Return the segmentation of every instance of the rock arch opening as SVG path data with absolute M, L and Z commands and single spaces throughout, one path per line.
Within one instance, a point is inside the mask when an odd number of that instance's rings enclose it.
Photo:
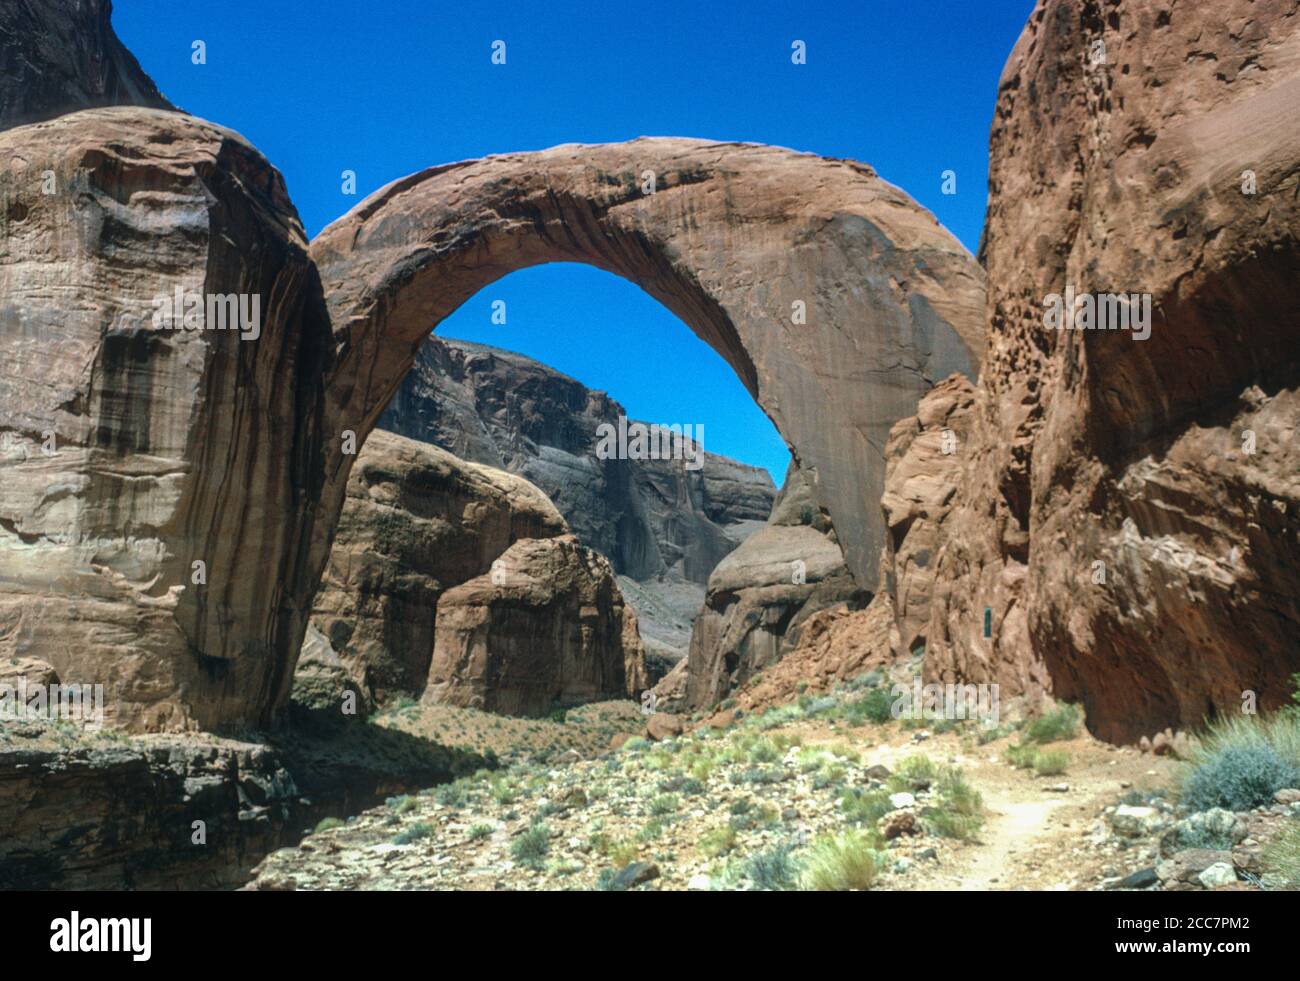
M 954 370 L 972 375 L 979 358 L 982 276 L 971 258 L 932 218 L 863 165 L 760 146 L 645 138 L 616 146 L 566 146 L 433 168 L 388 185 L 322 232 L 312 244 L 335 332 L 337 358 L 327 378 L 323 433 L 326 482 L 317 529 L 331 528 L 350 466 L 333 434 L 367 435 L 412 368 L 429 332 L 480 290 L 511 272 L 550 262 L 586 263 L 633 282 L 674 314 L 722 357 L 783 437 L 807 480 L 805 509 L 823 511 L 835 529 L 849 582 L 874 590 L 883 531 L 877 503 L 883 488 L 883 447 L 892 422 L 910 413 L 922 392 Z M 329 535 L 318 535 L 308 573 L 322 564 Z

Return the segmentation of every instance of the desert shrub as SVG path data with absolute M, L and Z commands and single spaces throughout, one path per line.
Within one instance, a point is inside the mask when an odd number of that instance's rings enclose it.
M 966 842 L 974 838 L 982 826 L 982 819 L 975 815 L 969 815 L 942 808 L 928 809 L 925 815 L 924 822 L 930 831 L 938 836 Z
M 1069 762 L 1069 755 L 1063 751 L 1040 751 L 1033 757 L 1033 769 L 1038 776 L 1051 776 L 1065 773 Z
M 510 848 L 512 858 L 520 864 L 535 868 L 539 867 L 550 849 L 550 830 L 544 823 L 536 823 L 515 838 Z
M 966 779 L 962 770 L 956 767 L 949 767 L 944 770 L 937 781 L 936 787 L 939 798 L 943 803 L 944 807 L 956 813 L 967 815 L 979 815 L 983 808 L 982 797 Z
M 757 728 L 764 731 L 786 725 L 804 718 L 804 711 L 796 703 L 772 708 L 766 711 L 760 716 L 753 720 Z
M 402 796 L 388 798 L 385 802 L 395 813 L 400 815 L 410 813 L 418 808 L 418 800 L 410 795 L 400 795 Z
M 1190 809 L 1200 812 L 1216 806 L 1239 812 L 1272 802 L 1275 791 L 1300 783 L 1300 771 L 1294 763 L 1281 757 L 1271 745 L 1261 742 L 1221 745 L 1197 761 L 1183 784 L 1181 800 Z
M 1265 847 L 1261 857 L 1261 863 L 1266 873 L 1270 874 L 1279 880 L 1279 887 L 1286 890 L 1300 890 L 1300 821 L 1288 821 L 1278 837 Z
M 1031 743 L 1021 742 L 1006 748 L 1004 756 L 1008 763 L 1019 769 L 1029 769 L 1033 767 L 1035 759 L 1039 751 L 1037 746 Z
M 676 813 L 680 808 L 680 799 L 674 794 L 662 794 L 652 799 L 649 806 L 649 813 L 654 816 L 662 816 Z
M 313 833 L 319 833 L 344 826 L 345 822 L 341 819 L 337 817 L 326 817 L 316 824 Z
M 632 753 L 637 753 L 646 749 L 652 744 L 645 737 L 637 736 L 626 741 L 621 748 L 623 752 Z
M 393 837 L 393 843 L 399 845 L 406 845 L 430 836 L 434 833 L 434 829 L 429 824 L 422 822 L 417 822 Z
M 1043 744 L 1070 739 L 1077 733 L 1081 719 L 1081 714 L 1076 706 L 1064 703 L 1049 712 L 1030 721 L 1024 729 L 1024 739 L 1029 742 Z
M 737 831 L 732 825 L 727 824 L 707 832 L 700 838 L 699 847 L 701 854 L 708 858 L 717 858 L 731 851 L 735 846 L 737 839 Z
M 879 818 L 894 809 L 889 800 L 890 793 L 887 789 L 871 790 L 864 790 L 860 788 L 851 788 L 840 797 L 840 808 L 845 820 L 851 823 L 859 824 L 869 829 L 874 829 Z
M 478 841 L 490 837 L 494 830 L 492 825 L 484 823 L 476 823 L 469 828 L 467 832 L 467 838 L 471 841 Z
M 803 889 L 819 891 L 869 890 L 876 882 L 885 860 L 884 853 L 876 849 L 871 838 L 860 833 L 851 831 L 835 836 L 823 836 L 813 843 L 806 856 L 800 885 Z
M 939 768 L 928 756 L 918 754 L 903 759 L 889 779 L 890 785 L 902 790 L 917 790 L 929 788 L 939 775 Z
M 748 758 L 749 762 L 757 764 L 774 763 L 780 759 L 780 752 L 772 741 L 764 739 L 755 742 L 749 750 Z
M 891 720 L 894 700 L 888 691 L 877 688 L 871 690 L 863 697 L 847 704 L 842 711 L 842 716 L 849 725 L 858 726 L 868 722 L 880 724 Z
M 771 891 L 790 889 L 794 886 L 798 876 L 798 868 L 792 856 L 793 848 L 789 845 L 780 845 L 750 856 L 745 865 L 746 874 L 757 889 Z
M 443 806 L 456 807 L 461 807 L 468 803 L 473 778 L 463 778 L 452 783 L 438 787 L 434 794 L 435 801 Z

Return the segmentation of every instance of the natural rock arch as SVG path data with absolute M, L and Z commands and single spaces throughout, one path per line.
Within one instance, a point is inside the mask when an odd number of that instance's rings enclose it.
M 983 281 L 975 261 L 926 213 L 864 166 L 766 147 L 669 139 L 549 150 L 434 168 L 380 190 L 308 245 L 278 173 L 239 135 L 180 113 L 121 106 L 87 110 L 0 133 L 0 223 L 11 259 L 0 271 L 8 303 L 0 312 L 0 440 L 0 657 L 80 685 L 104 684 L 109 723 L 140 730 L 268 725 L 285 704 L 354 458 L 341 452 L 344 429 L 364 440 L 431 328 L 476 290 L 513 269 L 557 259 L 583 260 L 632 279 L 672 309 L 725 357 L 812 472 L 857 576 L 874 585 L 883 438 L 931 381 L 978 361 Z M 260 337 L 248 343 L 230 331 L 166 329 L 150 323 L 155 301 L 180 289 L 190 296 L 261 296 Z M 64 193 L 43 195 L 38 177 L 50 171 Z M 807 324 L 789 322 L 794 300 L 806 302 Z M 655 194 L 641 190 L 646 170 L 656 174 Z M 47 434 L 59 449 L 51 458 L 39 449 Z
M 311 243 L 336 334 L 337 359 L 327 382 L 325 433 L 367 433 L 400 383 L 428 332 L 478 290 L 514 270 L 551 261 L 586 262 L 634 281 L 670 309 L 727 361 L 785 438 L 801 466 L 816 474 L 818 495 L 832 517 L 849 565 L 862 582 L 874 586 L 883 531 L 878 504 L 883 487 L 883 447 L 892 422 L 913 412 L 919 395 L 954 370 L 972 375 L 982 353 L 983 273 L 970 255 L 925 210 L 862 164 L 758 145 L 661 138 L 606 145 L 570 145 L 431 168 L 388 185 L 327 228 Z M 347 469 L 335 446 L 328 448 L 327 472 L 334 476 Z M 325 494 L 319 530 L 329 528 L 333 496 Z

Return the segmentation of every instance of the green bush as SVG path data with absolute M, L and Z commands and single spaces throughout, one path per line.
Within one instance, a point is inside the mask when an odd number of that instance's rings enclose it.
M 539 867 L 550 849 L 550 832 L 546 825 L 538 822 L 516 837 L 511 846 L 511 856 L 517 862 L 523 865 L 535 868 Z
M 792 856 L 793 848 L 789 845 L 781 845 L 751 856 L 746 863 L 746 873 L 757 889 L 770 891 L 785 890 L 793 887 L 798 876 L 798 868 Z
M 1064 704 L 1045 714 L 1030 721 L 1024 731 L 1025 741 L 1042 744 L 1070 739 L 1076 735 L 1081 721 L 1081 714 L 1076 706 Z
M 843 718 L 849 725 L 859 726 L 867 722 L 879 724 L 888 722 L 893 718 L 892 709 L 895 700 L 887 690 L 877 688 L 871 690 L 863 697 L 847 704 L 842 711 Z
M 341 818 L 331 816 L 323 819 L 315 826 L 313 833 L 319 833 L 344 826 L 345 822 Z
M 875 849 L 873 839 L 860 833 L 850 831 L 837 836 L 824 836 L 813 843 L 806 856 L 801 883 L 802 889 L 820 891 L 845 891 L 870 889 L 876 881 L 884 864 L 885 854 Z
M 1063 751 L 1040 751 L 1033 757 L 1033 766 L 1035 773 L 1039 776 L 1053 776 L 1065 773 L 1069 762 L 1069 755 Z
M 434 833 L 434 829 L 428 824 L 423 822 L 417 822 L 393 837 L 393 843 L 399 845 L 406 845 L 430 836 Z
M 1280 888 L 1287 890 L 1300 890 L 1300 821 L 1293 820 L 1288 822 L 1278 837 L 1266 847 L 1261 856 L 1261 861 L 1264 871 L 1280 879 Z
M 662 816 L 676 813 L 680 808 L 680 800 L 675 794 L 662 794 L 651 800 L 649 807 L 650 814 L 654 816 Z
M 1276 791 L 1300 783 L 1300 770 L 1296 764 L 1281 757 L 1272 746 L 1262 743 L 1249 743 L 1240 745 L 1225 745 L 1198 761 L 1184 782 L 1181 802 L 1192 810 L 1199 811 L 1220 807 L 1235 811 L 1243 811 L 1271 802 Z

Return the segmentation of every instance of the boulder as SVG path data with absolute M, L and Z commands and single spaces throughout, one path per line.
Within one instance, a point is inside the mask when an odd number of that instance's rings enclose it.
M 674 738 L 681 735 L 685 728 L 684 721 L 680 716 L 664 712 L 655 712 L 648 717 L 646 721 L 647 732 L 650 738 L 657 741 Z
M 488 572 L 494 560 L 518 540 L 547 538 L 567 533 L 566 523 L 546 496 L 524 479 L 496 469 L 464 461 L 441 449 L 377 429 L 366 441 L 349 478 L 346 497 L 330 557 L 313 607 L 312 624 L 356 681 L 380 702 L 396 692 L 419 696 L 428 677 L 434 642 L 435 610 L 443 591 Z
M 471 707 L 504 714 L 540 716 L 558 707 L 639 694 L 627 686 L 643 656 L 634 631 L 627 626 L 631 611 L 625 606 L 608 561 L 570 536 L 517 542 L 501 555 L 491 571 L 443 593 L 438 603 L 434 648 L 425 701 Z
M 847 567 L 828 513 L 816 503 L 817 474 L 799 469 L 792 463 L 767 525 L 754 534 L 717 566 L 709 579 L 704 608 L 695 619 L 686 669 L 687 704 L 694 709 L 708 708 L 745 687 L 748 682 L 776 664 L 798 643 L 803 623 L 818 612 L 836 606 L 857 610 L 868 603 L 872 594 L 861 588 Z

